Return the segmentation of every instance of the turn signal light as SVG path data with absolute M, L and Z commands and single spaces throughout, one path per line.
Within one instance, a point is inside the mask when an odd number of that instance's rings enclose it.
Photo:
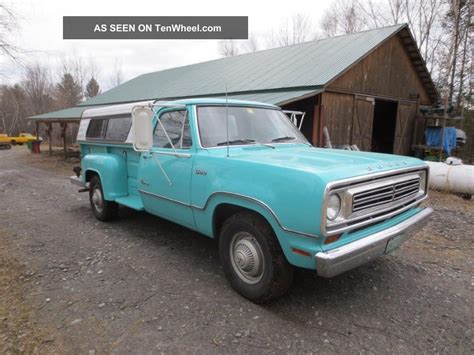
M 327 237 L 324 241 L 324 244 L 328 244 L 333 243 L 340 239 L 340 234 L 336 235 L 335 235 Z
M 309 257 L 312 255 L 308 252 L 297 248 L 292 248 L 292 250 L 295 254 L 299 254 L 307 257 Z

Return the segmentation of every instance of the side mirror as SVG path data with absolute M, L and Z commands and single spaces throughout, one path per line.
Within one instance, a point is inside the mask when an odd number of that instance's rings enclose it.
M 146 107 L 135 107 L 132 111 L 133 142 L 133 146 L 136 151 L 147 151 L 151 149 L 153 145 L 153 133 L 152 120 L 154 113 L 150 108 Z

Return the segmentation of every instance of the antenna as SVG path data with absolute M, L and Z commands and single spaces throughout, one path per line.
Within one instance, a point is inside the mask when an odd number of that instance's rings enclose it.
M 229 125 L 228 108 L 228 96 L 227 83 L 226 85 L 226 90 L 225 88 L 226 98 L 226 132 L 227 150 L 227 157 L 229 157 Z

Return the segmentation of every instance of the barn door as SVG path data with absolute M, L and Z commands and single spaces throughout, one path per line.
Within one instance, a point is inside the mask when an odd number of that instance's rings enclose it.
M 415 122 L 416 110 L 416 106 L 412 104 L 400 102 L 398 106 L 397 122 L 396 124 L 394 144 L 394 153 L 401 155 L 407 155 L 410 153 L 413 136 Z
M 364 97 L 356 95 L 354 99 L 354 107 L 352 127 L 351 144 L 356 144 L 360 150 L 367 151 L 371 151 L 372 129 L 373 124 L 374 106 L 375 100 L 370 97 Z

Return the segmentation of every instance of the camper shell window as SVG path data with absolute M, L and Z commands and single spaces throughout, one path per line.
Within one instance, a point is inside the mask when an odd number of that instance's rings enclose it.
M 89 124 L 86 134 L 86 138 L 91 139 L 98 139 L 103 138 L 103 137 L 107 123 L 107 119 L 92 119 Z
M 86 134 L 86 139 L 100 139 L 108 141 L 124 142 L 127 138 L 132 124 L 132 119 L 130 115 L 121 115 L 117 116 L 113 116 L 105 118 L 93 118 L 90 122 Z
M 122 142 L 126 140 L 128 136 L 132 123 L 131 116 L 121 116 L 123 117 L 118 117 L 111 119 L 109 119 L 106 132 L 105 139 L 108 140 L 118 141 Z

